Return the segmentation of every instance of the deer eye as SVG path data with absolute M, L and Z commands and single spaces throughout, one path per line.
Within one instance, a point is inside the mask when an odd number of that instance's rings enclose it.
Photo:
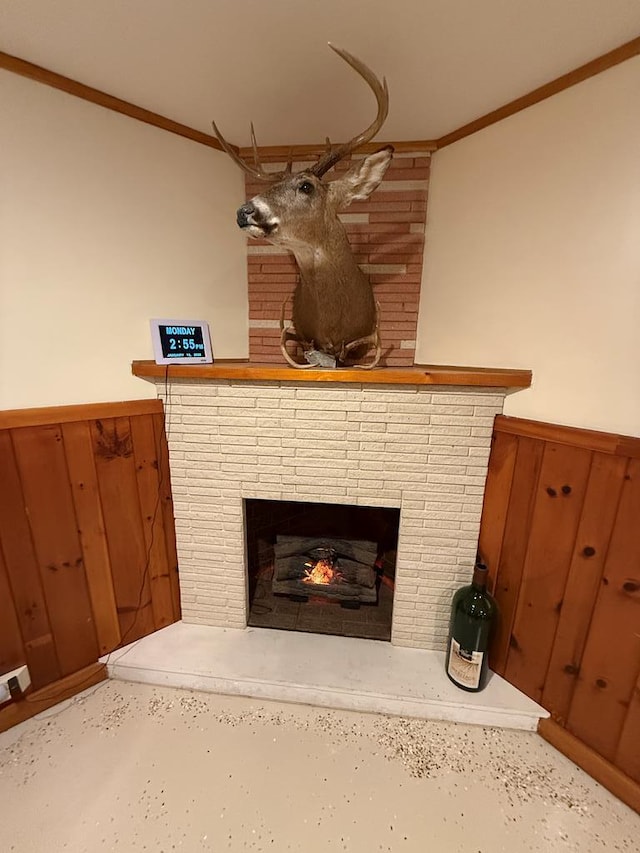
M 311 195 L 314 191 L 314 186 L 310 181 L 305 181 L 299 185 L 298 190 L 303 193 L 307 195 Z

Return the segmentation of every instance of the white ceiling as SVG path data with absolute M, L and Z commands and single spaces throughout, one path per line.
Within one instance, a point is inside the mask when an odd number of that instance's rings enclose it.
M 208 133 L 214 116 L 228 140 L 246 146 L 250 118 L 255 122 L 259 144 L 317 143 L 328 134 L 337 142 L 363 129 L 375 112 L 375 104 L 363 81 L 325 46 L 329 40 L 362 58 L 380 76 L 386 75 L 390 90 L 390 114 L 379 140 L 429 139 L 438 137 L 640 35 L 640 0 L 321 0 L 25 0 L 0 0 L 0 49 Z

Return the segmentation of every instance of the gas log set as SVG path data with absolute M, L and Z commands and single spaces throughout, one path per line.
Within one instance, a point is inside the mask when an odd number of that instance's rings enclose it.
M 366 541 L 302 537 L 298 536 L 278 536 L 274 548 L 275 558 L 272 588 L 274 594 L 287 594 L 305 598 L 312 595 L 349 603 L 375 603 L 377 599 L 375 563 L 378 555 L 376 543 Z

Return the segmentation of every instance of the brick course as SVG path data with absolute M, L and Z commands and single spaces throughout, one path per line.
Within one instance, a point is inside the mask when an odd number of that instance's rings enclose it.
M 476 551 L 493 418 L 503 410 L 504 393 L 499 389 L 305 383 L 210 380 L 173 380 L 165 401 L 184 621 L 234 628 L 246 628 L 248 609 L 245 560 L 243 498 L 397 507 L 401 510 L 392 639 L 396 645 L 442 650 L 445 643 L 451 593 L 469 578 Z M 164 399 L 164 382 L 157 383 L 158 395 Z

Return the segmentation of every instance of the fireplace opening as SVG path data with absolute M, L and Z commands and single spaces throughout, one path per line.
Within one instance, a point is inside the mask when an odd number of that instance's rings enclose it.
M 246 499 L 244 503 L 249 610 L 248 626 L 302 631 L 390 641 L 400 509 L 371 507 L 336 504 Z

